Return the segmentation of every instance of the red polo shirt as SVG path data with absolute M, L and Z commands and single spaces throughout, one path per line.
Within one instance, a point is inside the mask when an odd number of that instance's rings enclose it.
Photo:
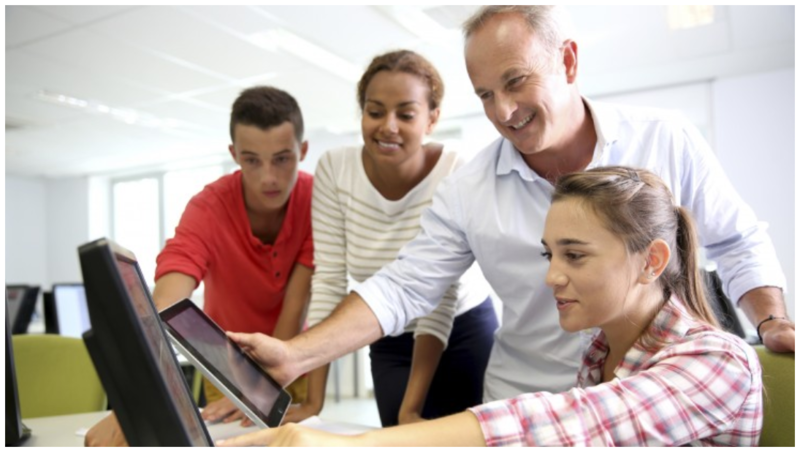
M 288 208 L 279 233 L 273 245 L 265 245 L 252 234 L 244 202 L 241 171 L 237 171 L 208 185 L 190 200 L 175 231 L 175 237 L 167 241 L 165 247 L 157 258 L 156 280 L 170 272 L 184 273 L 205 284 L 204 311 L 225 330 L 244 332 L 259 332 L 272 335 L 282 307 L 288 279 L 296 262 L 313 269 L 313 249 L 311 215 L 313 176 L 299 171 L 298 179 L 288 201 Z

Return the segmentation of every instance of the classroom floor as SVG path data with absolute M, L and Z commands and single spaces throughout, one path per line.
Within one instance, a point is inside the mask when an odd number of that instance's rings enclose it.
M 322 419 L 359 424 L 374 427 L 380 427 L 381 425 L 376 403 L 374 398 L 341 398 L 338 403 L 330 396 L 326 401 L 320 416 Z

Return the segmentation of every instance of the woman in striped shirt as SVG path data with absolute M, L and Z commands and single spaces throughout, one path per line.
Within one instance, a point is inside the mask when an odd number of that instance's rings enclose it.
M 561 177 L 556 185 L 543 236 L 544 256 L 551 262 L 546 282 L 554 290 L 554 303 L 563 329 L 576 332 L 592 328 L 599 328 L 584 356 L 575 388 L 559 394 L 535 393 L 481 405 L 462 413 L 428 422 L 371 432 L 355 437 L 341 437 L 292 425 L 255 433 L 229 441 L 225 445 L 268 444 L 272 446 L 292 445 L 561 446 L 757 446 L 762 424 L 762 388 L 760 364 L 753 348 L 737 337 L 720 330 L 706 299 L 697 264 L 698 245 L 691 216 L 684 208 L 675 206 L 668 187 L 652 172 L 621 167 L 602 167 Z
M 348 276 L 358 283 L 370 277 L 384 265 L 395 260 L 401 247 L 418 233 L 421 213 L 431 204 L 438 183 L 464 163 L 455 150 L 433 142 L 423 143 L 425 136 L 431 133 L 438 120 L 444 89 L 440 76 L 430 62 L 414 52 L 402 50 L 376 56 L 358 83 L 358 101 L 362 111 L 362 132 L 364 145 L 330 150 L 321 157 L 316 170 L 312 208 L 315 266 L 308 320 L 312 326 L 327 317 L 348 293 Z M 375 392 L 382 424 L 389 426 L 456 413 L 482 402 L 483 379 L 498 322 L 488 292 L 488 285 L 476 266 L 451 286 L 436 311 L 409 324 L 405 333 L 397 337 L 386 337 L 371 345 L 370 356 Z M 323 405 L 328 365 L 310 373 L 308 402 L 287 413 L 287 421 L 297 421 L 320 412 Z

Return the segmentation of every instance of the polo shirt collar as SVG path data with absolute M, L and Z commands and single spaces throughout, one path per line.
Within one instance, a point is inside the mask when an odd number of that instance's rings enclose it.
M 294 217 L 298 208 L 296 198 L 296 184 L 293 189 L 287 202 L 287 208 L 280 230 L 277 235 L 273 244 L 265 244 L 255 236 L 252 232 L 247 213 L 247 207 L 244 195 L 244 185 L 243 176 L 240 170 L 236 170 L 234 173 L 236 187 L 241 207 L 241 215 L 243 215 L 245 225 L 247 225 L 247 231 L 252 243 L 262 248 L 272 248 L 286 241 L 291 237 L 294 227 Z

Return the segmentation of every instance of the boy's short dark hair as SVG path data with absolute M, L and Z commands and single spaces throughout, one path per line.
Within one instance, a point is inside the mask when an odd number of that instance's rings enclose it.
M 304 129 L 302 114 L 299 106 L 295 99 L 285 91 L 270 86 L 256 86 L 243 91 L 233 103 L 230 121 L 230 134 L 233 143 L 235 124 L 255 126 L 264 130 L 280 125 L 288 121 L 294 126 L 295 134 L 298 142 L 302 142 Z

